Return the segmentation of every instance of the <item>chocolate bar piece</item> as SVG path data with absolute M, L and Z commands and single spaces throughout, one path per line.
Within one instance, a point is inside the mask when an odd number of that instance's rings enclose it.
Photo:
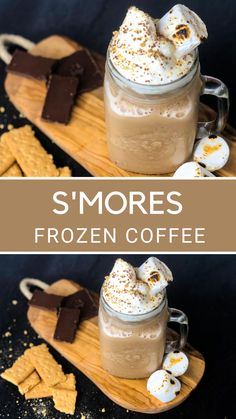
M 54 335 L 54 339 L 59 341 L 63 341 L 71 343 L 74 341 L 75 336 L 79 321 L 80 315 L 80 310 L 76 308 L 72 308 L 62 307 L 59 310 L 59 314 L 55 331 Z
M 79 291 L 77 292 L 72 294 L 64 298 L 62 304 L 63 307 L 72 308 L 82 309 L 84 307 L 84 303 L 81 298 L 80 293 L 81 295 L 81 291 Z
M 57 311 L 61 305 L 62 302 L 64 297 L 62 296 L 47 293 L 43 291 L 37 290 L 35 290 L 31 299 L 29 302 L 29 305 L 35 307 L 45 310 L 53 311 Z
M 7 67 L 7 72 L 23 76 L 29 78 L 40 80 L 47 80 L 51 73 L 52 73 L 53 69 L 57 62 L 57 60 L 43 57 L 39 56 L 35 56 L 29 53 L 20 50 L 16 50 L 10 63 Z
M 98 309 L 96 303 L 91 295 L 88 290 L 84 289 L 79 291 L 64 298 L 62 305 L 63 307 L 72 308 L 80 308 L 81 310 L 81 314 L 80 319 L 81 321 L 89 319 L 97 315 L 98 313 Z
M 76 77 L 81 76 L 84 70 L 80 63 L 80 55 L 81 55 L 80 51 L 76 51 L 76 52 L 59 60 L 56 68 L 54 72 L 55 73 L 62 76 L 66 77 L 70 77 L 71 76 Z
M 82 301 L 84 305 L 81 311 L 81 321 L 89 319 L 95 316 L 97 316 L 98 312 L 98 309 L 96 304 L 92 296 L 88 290 L 84 289 L 78 292 L 80 293 L 79 297 Z
M 79 80 L 77 77 L 64 77 L 59 75 L 53 74 L 50 79 L 49 85 L 42 113 L 42 119 L 51 122 L 55 122 L 67 124 L 69 121 L 73 105 L 75 101 L 78 88 Z
M 80 79 L 80 83 L 79 85 L 78 92 L 81 93 L 87 92 L 99 87 L 103 84 L 103 78 L 101 73 L 95 61 L 91 55 L 87 50 L 84 49 L 77 52 L 77 58 L 78 62 L 83 69 L 83 72 Z

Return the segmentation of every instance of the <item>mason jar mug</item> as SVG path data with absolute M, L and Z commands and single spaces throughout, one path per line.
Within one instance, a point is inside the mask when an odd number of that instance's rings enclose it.
M 188 334 L 188 320 L 186 315 L 181 311 L 176 309 L 168 308 L 167 298 L 165 294 L 163 301 L 156 309 L 144 314 L 124 314 L 117 312 L 107 304 L 101 292 L 100 301 L 99 316 L 100 345 L 102 365 L 104 369 L 114 376 L 118 376 L 123 378 L 136 379 L 148 377 L 161 366 L 163 358 L 165 352 L 175 349 L 180 349 L 184 347 L 186 343 Z M 180 337 L 178 341 L 167 342 L 166 334 L 168 322 L 175 322 L 180 324 Z
M 192 153 L 195 139 L 211 133 L 220 133 L 224 128 L 227 118 L 229 106 L 228 89 L 221 81 L 212 77 L 201 75 L 198 55 L 196 54 L 195 62 L 189 72 L 182 78 L 164 85 L 146 85 L 130 81 L 121 75 L 112 64 L 108 53 L 106 64 L 106 70 L 104 84 L 104 97 L 108 147 L 111 160 L 119 167 L 128 171 L 143 174 L 165 174 L 173 172 L 182 164 L 190 158 Z M 216 120 L 202 123 L 198 123 L 200 96 L 204 94 L 216 96 L 218 103 L 218 112 Z

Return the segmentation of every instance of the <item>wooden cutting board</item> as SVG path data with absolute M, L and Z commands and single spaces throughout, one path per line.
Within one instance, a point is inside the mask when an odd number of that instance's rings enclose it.
M 54 142 L 72 157 L 88 171 L 95 176 L 107 177 L 122 176 L 143 176 L 145 175 L 136 174 L 120 169 L 110 161 L 108 154 L 104 116 L 103 93 L 103 89 L 99 88 L 92 92 L 81 95 L 78 99 L 69 125 L 48 123 L 41 120 L 41 113 L 46 93 L 46 87 L 44 82 L 32 80 L 19 76 L 8 74 L 5 81 L 5 89 L 11 101 L 19 111 L 41 130 Z M 58 36 L 51 36 L 38 43 L 30 52 L 33 54 L 53 58 L 61 58 L 72 53 L 82 47 L 69 39 Z M 236 176 L 236 130 L 228 126 L 224 133 L 229 140 L 231 151 L 230 159 L 226 166 L 216 174 L 223 176 Z M 214 112 L 209 108 L 202 105 L 200 115 L 200 120 L 210 120 L 214 119 Z M 104 70 L 104 58 L 96 54 L 93 54 L 103 72 Z
M 55 341 L 52 337 L 54 333 L 56 322 L 56 314 L 38 309 L 31 306 L 28 311 L 28 318 L 31 325 L 36 332 L 47 342 L 51 345 L 64 357 L 87 376 L 106 396 L 119 405 L 127 409 L 139 412 L 153 414 L 169 410 L 183 402 L 197 386 L 203 375 L 205 367 L 205 363 L 202 355 L 188 344 L 185 349 L 190 361 L 189 369 L 181 378 L 182 386 L 180 394 L 172 402 L 164 404 L 153 397 L 146 391 L 146 379 L 136 380 L 121 379 L 112 376 L 102 369 L 100 360 L 99 335 L 97 317 L 83 322 L 78 329 L 74 343 L 72 344 Z M 80 287 L 77 283 L 63 279 L 56 282 L 47 289 L 47 292 L 65 296 L 77 291 Z

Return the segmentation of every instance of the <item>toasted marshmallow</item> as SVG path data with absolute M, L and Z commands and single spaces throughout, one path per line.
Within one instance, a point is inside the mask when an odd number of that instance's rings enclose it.
M 196 162 L 187 162 L 180 166 L 176 171 L 173 176 L 175 178 L 180 178 L 178 179 L 184 178 L 189 179 L 193 178 L 210 177 L 215 177 L 213 174 Z
M 168 371 L 172 373 L 173 376 L 178 377 L 184 374 L 187 370 L 189 365 L 189 361 L 187 357 L 184 352 L 178 351 L 174 351 L 169 353 L 165 356 L 163 363 L 163 369 Z
M 173 276 L 170 270 L 165 264 L 155 257 L 150 257 L 138 268 L 136 268 L 136 274 L 138 279 L 139 279 L 148 285 L 150 292 L 152 296 L 156 295 L 162 291 L 166 288 L 169 282 L 173 281 Z
M 153 396 L 162 402 L 169 402 L 176 398 L 179 393 L 181 388 L 181 384 L 178 379 L 168 372 L 164 370 L 158 370 L 151 375 L 147 382 L 147 389 L 150 393 Z
M 193 154 L 194 161 L 203 164 L 207 170 L 212 171 L 218 170 L 225 166 L 229 158 L 230 152 L 229 147 L 227 143 L 222 137 L 215 135 L 210 135 L 205 137 L 198 141 L 196 143 Z
M 176 48 L 175 53 L 176 58 L 181 58 L 192 52 L 208 37 L 207 29 L 206 26 L 199 16 L 184 5 L 179 4 L 174 6 L 171 10 L 164 15 L 160 20 L 156 22 L 156 26 L 159 33 L 167 38 L 172 41 Z

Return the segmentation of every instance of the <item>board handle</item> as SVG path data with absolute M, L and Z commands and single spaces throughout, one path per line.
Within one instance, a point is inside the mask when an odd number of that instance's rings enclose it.
M 32 286 L 35 286 L 43 290 L 44 292 L 49 286 L 49 285 L 42 281 L 38 279 L 29 278 L 26 278 L 22 279 L 19 285 L 20 290 L 23 295 L 29 300 L 31 299 L 33 294 L 32 293 L 30 290 L 31 285 Z
M 12 34 L 1 34 L 0 37 L 0 58 L 7 64 L 9 64 L 12 58 L 12 54 L 9 53 L 8 49 L 9 45 L 17 45 L 22 47 L 27 50 L 29 50 L 35 46 L 35 43 L 21 36 Z

